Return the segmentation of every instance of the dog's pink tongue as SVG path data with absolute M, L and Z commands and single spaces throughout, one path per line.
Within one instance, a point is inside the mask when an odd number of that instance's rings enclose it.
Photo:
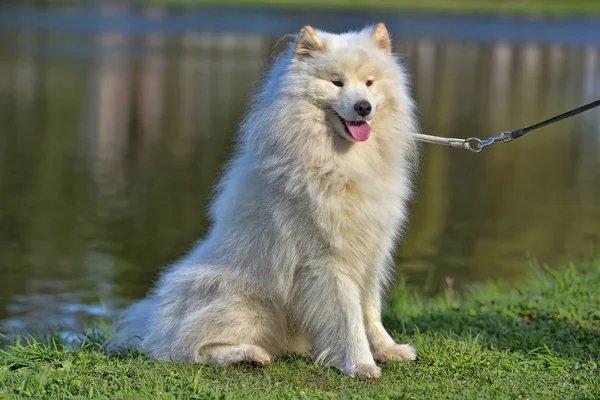
M 352 137 L 357 141 L 362 142 L 366 141 L 369 137 L 371 132 L 371 128 L 370 124 L 366 123 L 359 125 L 352 124 L 350 123 L 346 123 L 346 126 Z

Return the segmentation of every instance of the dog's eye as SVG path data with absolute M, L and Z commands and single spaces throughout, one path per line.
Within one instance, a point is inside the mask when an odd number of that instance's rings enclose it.
M 343 87 L 344 85 L 345 84 L 341 81 L 332 81 L 333 84 L 338 87 Z
M 373 84 L 373 81 L 371 80 L 367 80 L 366 82 L 366 86 L 369 87 Z

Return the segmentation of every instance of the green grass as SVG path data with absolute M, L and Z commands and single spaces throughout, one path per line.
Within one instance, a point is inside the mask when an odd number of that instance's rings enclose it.
M 455 13 L 515 14 L 555 16 L 600 14 L 600 1 L 595 0 L 444 0 L 351 0 L 200 0 L 137 0 L 142 4 L 153 3 L 171 5 L 209 5 L 232 6 L 267 7 L 290 9 L 310 9 L 317 10 L 324 9 L 347 10 L 387 11 L 417 11 Z
M 193 365 L 165 363 L 146 359 L 140 354 L 106 355 L 101 348 L 102 338 L 94 338 L 72 348 L 57 338 L 42 341 L 31 339 L 10 345 L 0 355 L 0 398 L 125 398 L 129 399 L 242 398 L 258 399 L 279 398 L 360 398 L 413 399 L 426 398 L 477 399 L 554 398 L 599 399 L 600 393 L 600 262 L 589 262 L 550 271 L 535 267 L 529 281 L 514 287 L 492 284 L 481 286 L 459 296 L 449 294 L 436 299 L 423 299 L 408 292 L 396 296 L 386 311 L 386 324 L 398 341 L 414 343 L 421 354 L 414 364 L 384 364 L 382 380 L 374 383 L 358 382 L 333 370 L 314 365 L 307 359 L 290 357 L 276 361 L 261 370 L 245 366 L 230 369 Z

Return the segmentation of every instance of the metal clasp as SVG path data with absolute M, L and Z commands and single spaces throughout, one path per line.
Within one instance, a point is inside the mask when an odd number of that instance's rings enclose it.
M 484 140 L 474 137 L 467 138 L 465 141 L 468 150 L 477 153 L 481 152 L 486 147 L 496 142 L 500 142 L 507 143 L 513 140 L 511 135 L 511 131 L 506 131 L 497 136 L 493 136 L 489 138 Z

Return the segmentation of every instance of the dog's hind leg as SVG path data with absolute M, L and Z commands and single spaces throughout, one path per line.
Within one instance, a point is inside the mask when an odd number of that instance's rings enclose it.
M 285 320 L 281 317 L 280 312 L 269 300 L 246 297 L 223 296 L 215 298 L 212 303 L 205 306 L 185 318 L 180 328 L 174 344 L 177 353 L 187 353 L 187 357 L 177 357 L 181 359 L 188 359 L 192 362 L 228 366 L 240 363 L 248 363 L 259 366 L 267 364 L 273 356 L 281 354 L 284 348 L 285 340 Z

